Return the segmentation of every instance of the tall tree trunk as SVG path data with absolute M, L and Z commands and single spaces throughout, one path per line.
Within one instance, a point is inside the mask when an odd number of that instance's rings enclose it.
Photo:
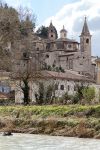
M 22 89 L 23 90 L 24 98 L 23 98 L 25 106 L 26 105 L 28 105 L 30 101 L 30 94 L 29 96 L 30 88 L 28 83 L 28 79 L 24 79 L 23 81 L 24 85 Z

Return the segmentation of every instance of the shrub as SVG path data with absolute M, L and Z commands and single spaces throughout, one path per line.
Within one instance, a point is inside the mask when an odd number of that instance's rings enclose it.
M 36 103 L 39 104 L 43 104 L 44 96 L 44 87 L 43 83 L 39 83 L 39 88 L 38 93 L 35 93 Z
M 86 101 L 87 102 L 89 103 L 94 99 L 95 95 L 95 91 L 94 87 L 87 87 L 82 90 L 83 97 Z

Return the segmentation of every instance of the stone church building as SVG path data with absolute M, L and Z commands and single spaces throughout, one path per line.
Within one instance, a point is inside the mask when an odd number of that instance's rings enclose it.
M 42 78 L 41 76 L 40 82 L 42 82 L 45 84 L 45 88 L 48 84 L 53 84 L 57 85 L 57 88 L 55 92 L 56 97 L 61 97 L 64 93 L 68 92 L 68 94 L 72 94 L 73 95 L 76 91 L 76 85 L 81 83 L 82 81 L 86 85 L 94 86 L 95 82 L 96 73 L 95 70 L 95 63 L 92 62 L 91 51 L 91 37 L 92 37 L 89 30 L 87 22 L 86 17 L 85 18 L 82 30 L 80 36 L 80 43 L 77 41 L 73 39 L 69 39 L 67 35 L 67 31 L 63 25 L 63 29 L 60 32 L 60 38 L 57 38 L 57 31 L 52 22 L 50 24 L 48 28 L 48 38 L 44 39 L 39 37 L 36 33 L 33 33 L 33 50 L 30 55 L 29 60 L 28 69 L 33 69 L 32 63 L 34 61 L 35 63 L 36 65 L 37 70 L 41 69 Z M 35 99 L 35 93 L 38 92 L 39 85 L 39 81 L 31 80 L 30 83 L 30 96 L 33 102 Z M 21 101 L 22 103 L 23 96 L 22 91 L 18 90 L 16 90 L 15 101 L 17 102 Z M 27 58 L 27 54 L 23 53 L 22 55 Z M 35 61 L 33 58 L 34 52 L 36 57 Z M 21 64 L 24 64 L 24 60 L 23 58 L 23 63 Z M 26 65 L 23 65 L 23 69 L 24 67 Z
M 63 69 L 64 71 L 69 70 L 75 71 L 80 74 L 85 75 L 90 78 L 95 78 L 95 66 L 91 61 L 91 35 L 89 31 L 89 29 L 87 23 L 86 16 L 84 22 L 84 23 L 81 34 L 80 35 L 80 43 L 77 41 L 73 39 L 69 39 L 67 35 L 67 30 L 66 30 L 63 25 L 63 29 L 60 32 L 60 38 L 57 39 L 56 34 L 56 29 L 51 22 L 48 28 L 48 39 L 46 40 L 45 41 L 46 46 L 44 52 L 44 58 L 46 65 L 50 67 L 51 65 L 51 69 L 53 67 L 55 67 L 57 70 L 59 67 Z

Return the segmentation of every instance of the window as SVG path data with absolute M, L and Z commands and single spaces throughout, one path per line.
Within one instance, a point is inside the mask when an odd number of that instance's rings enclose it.
M 27 57 L 27 53 L 25 51 L 23 54 L 23 57 L 27 58 L 25 57 Z
M 46 58 L 49 58 L 49 56 L 50 55 L 46 54 Z
M 39 47 L 37 47 L 37 51 L 39 51 Z
M 64 85 L 61 85 L 60 88 L 62 90 L 64 90 Z
M 69 69 L 73 69 L 73 60 L 71 58 L 69 61 Z
M 53 32 L 53 30 L 50 31 Z
M 50 43 L 47 43 L 46 48 L 46 49 L 50 49 Z
M 74 84 L 74 91 L 77 91 L 77 88 Z
M 89 43 L 89 39 L 86 39 L 86 43 Z
M 71 48 L 71 44 L 68 44 L 68 48 Z
M 61 42 L 57 42 L 57 49 L 64 49 L 64 44 L 61 40 Z
M 53 37 L 53 35 L 50 36 Z
M 4 92 L 4 88 L 2 86 L 2 92 Z
M 28 59 L 29 57 L 29 53 L 28 52 L 24 52 L 23 55 L 24 59 Z

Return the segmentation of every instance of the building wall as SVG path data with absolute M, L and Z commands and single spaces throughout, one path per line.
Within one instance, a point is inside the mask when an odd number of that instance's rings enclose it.
M 97 68 L 97 84 L 99 84 L 100 86 L 100 62 L 96 62 Z
M 76 92 L 76 85 L 80 85 L 82 83 L 80 82 L 70 80 L 54 79 L 56 80 L 52 79 L 49 79 L 47 80 L 32 81 L 29 83 L 30 87 L 30 97 L 31 101 L 35 102 L 36 100 L 35 96 L 36 92 L 38 94 L 39 87 L 39 83 L 43 83 L 45 90 L 46 92 L 48 85 L 50 85 L 54 88 L 55 85 L 58 85 L 57 89 L 55 89 L 53 94 L 52 96 L 58 97 L 62 97 L 66 92 L 70 95 L 74 95 Z M 19 87 L 20 88 L 15 88 L 15 103 L 22 103 L 23 101 L 23 93 L 19 85 Z M 17 81 L 17 87 L 18 87 L 19 81 Z M 84 85 L 86 84 L 87 86 L 87 83 L 84 83 Z

